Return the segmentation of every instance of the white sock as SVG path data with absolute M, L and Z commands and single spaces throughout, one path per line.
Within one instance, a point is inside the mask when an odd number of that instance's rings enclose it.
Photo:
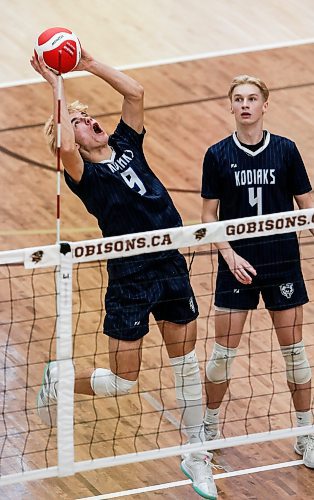
M 182 417 L 184 424 L 185 430 L 188 436 L 189 443 L 193 443 L 202 442 L 205 440 L 203 427 L 202 416 L 203 409 L 202 404 L 202 400 L 187 401 L 177 400 L 178 403 L 181 408 L 182 412 Z
M 211 409 L 207 407 L 205 412 L 204 421 L 206 424 L 215 426 L 216 424 L 218 427 L 219 421 L 219 414 L 220 408 L 215 409 Z
M 311 410 L 303 412 L 297 411 L 296 410 L 296 414 L 297 426 L 300 427 L 310 425 L 312 424 L 312 414 Z

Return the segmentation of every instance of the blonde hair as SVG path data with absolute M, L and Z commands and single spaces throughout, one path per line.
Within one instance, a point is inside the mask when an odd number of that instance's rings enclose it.
M 256 77 L 247 75 L 239 75 L 234 78 L 231 83 L 228 94 L 230 101 L 232 100 L 232 95 L 235 88 L 240 85 L 247 84 L 251 84 L 257 86 L 260 90 L 262 94 L 265 101 L 265 103 L 268 99 L 269 95 L 269 90 L 264 81 Z
M 56 131 L 55 120 L 52 114 L 45 124 L 44 129 L 44 134 L 46 138 L 50 150 L 55 156 L 57 151 Z M 71 113 L 78 111 L 79 112 L 84 112 L 88 110 L 88 106 L 84 104 L 77 100 L 67 105 L 68 112 Z

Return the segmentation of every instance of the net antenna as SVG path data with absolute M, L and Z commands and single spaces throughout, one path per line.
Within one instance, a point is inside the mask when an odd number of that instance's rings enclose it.
M 62 87 L 62 76 L 61 72 L 62 54 L 61 48 L 58 52 L 58 65 L 57 90 L 57 153 L 56 157 L 57 179 L 57 197 L 56 204 L 57 202 L 56 211 L 56 243 L 60 243 L 60 234 L 61 218 L 60 220 L 61 212 L 61 109 Z

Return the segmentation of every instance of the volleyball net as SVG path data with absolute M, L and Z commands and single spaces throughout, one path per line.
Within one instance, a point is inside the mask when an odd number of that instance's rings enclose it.
M 303 331 L 308 357 L 312 366 L 314 357 L 313 326 L 314 273 L 313 260 L 313 236 L 307 231 L 314 228 L 314 209 L 308 209 L 262 216 L 195 225 L 101 239 L 65 243 L 0 252 L 1 404 L 0 443 L 0 486 L 20 481 L 68 475 L 99 468 L 179 455 L 188 451 L 209 450 L 291 437 L 314 432 L 313 426 L 295 428 L 290 392 L 286 384 L 285 367 L 270 319 L 262 304 L 249 314 L 233 370 L 233 377 L 221 410 L 221 439 L 197 445 L 185 444 L 187 440 L 181 418 L 181 411 L 176 405 L 173 373 L 156 322 L 150 318 L 150 333 L 144 337 L 142 367 L 137 384 L 131 394 L 107 398 L 74 395 L 74 369 L 109 366 L 107 339 L 103 333 L 104 301 L 107 285 L 106 261 L 146 253 L 154 259 L 154 252 L 179 249 L 186 257 L 190 270 L 191 283 L 199 306 L 197 351 L 203 380 L 205 369 L 214 341 L 214 296 L 217 256 L 213 243 L 238 239 L 298 232 L 301 250 L 303 271 L 311 302 L 304 309 Z M 56 428 L 49 428 L 42 423 L 37 413 L 36 400 L 45 364 L 49 360 L 58 360 L 58 422 Z

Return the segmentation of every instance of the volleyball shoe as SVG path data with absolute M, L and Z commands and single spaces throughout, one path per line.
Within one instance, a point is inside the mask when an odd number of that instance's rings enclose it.
M 53 361 L 46 364 L 43 376 L 42 384 L 37 397 L 37 408 L 38 414 L 42 421 L 42 422 L 51 427 L 56 426 L 57 418 L 57 394 L 56 385 L 58 381 L 58 369 L 57 362 Z
M 201 452 L 199 453 L 190 453 L 181 463 L 181 469 L 186 476 L 192 481 L 192 486 L 195 492 L 199 494 L 201 497 L 212 500 L 217 500 L 217 491 L 212 472 L 212 466 L 211 462 L 212 454 L 205 452 Z
M 303 456 L 303 462 L 305 466 L 314 469 L 314 434 L 309 434 L 311 435 L 298 436 L 295 444 L 294 448 L 297 454 Z

